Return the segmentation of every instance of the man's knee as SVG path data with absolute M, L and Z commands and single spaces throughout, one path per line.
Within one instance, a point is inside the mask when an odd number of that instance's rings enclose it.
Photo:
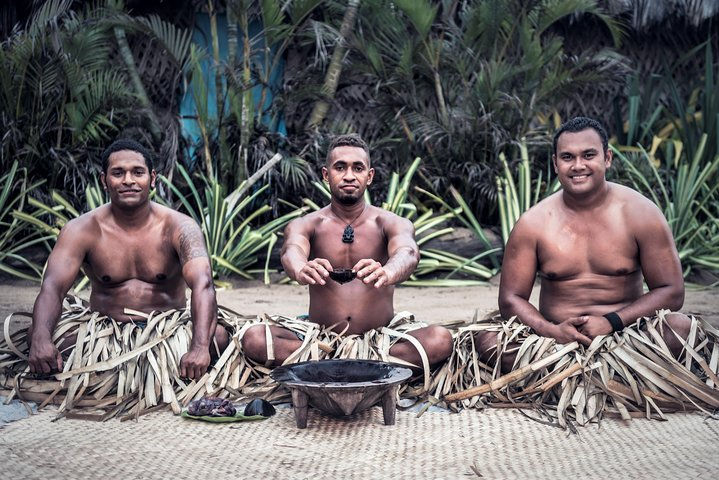
M 262 325 L 256 325 L 247 329 L 242 337 L 241 342 L 242 348 L 246 356 L 252 359 L 261 361 L 266 357 L 267 345 L 265 333 L 265 327 Z
M 453 338 L 451 333 L 444 327 L 436 325 L 425 327 L 420 330 L 409 334 L 417 337 L 427 355 L 428 359 L 430 365 L 435 365 L 445 360 L 450 356 L 453 349 Z M 418 353 L 414 347 L 408 341 L 404 347 L 415 350 L 414 356 Z
M 428 326 L 427 335 L 426 349 L 431 363 L 434 364 L 444 360 L 450 356 L 453 350 L 453 346 L 454 342 L 453 337 L 450 331 L 444 327 L 436 325 Z
M 497 361 L 499 348 L 497 344 L 498 332 L 486 331 L 480 331 L 475 334 L 475 347 L 480 359 L 486 364 L 494 366 Z M 511 344 L 509 349 L 502 353 L 501 360 L 500 369 L 502 373 L 507 373 L 511 371 L 516 357 L 516 352 L 517 344 Z
M 691 325 L 691 320 L 687 315 L 680 313 L 670 313 L 665 315 L 666 325 L 670 328 L 665 328 L 662 335 L 668 347 L 673 355 L 677 358 L 679 358 L 684 347 L 683 342 L 688 338 Z
M 673 313 L 665 314 L 665 319 L 670 328 L 673 330 L 685 340 L 688 336 L 691 325 L 691 319 L 686 315 L 682 313 Z
M 217 347 L 216 355 L 218 356 L 222 354 L 229 344 L 230 338 L 229 332 L 227 330 L 223 325 L 218 324 L 215 330 L 214 337 L 215 343 Z
M 496 352 L 497 342 L 497 333 L 489 331 L 479 331 L 474 335 L 475 348 L 481 359 L 486 361 Z

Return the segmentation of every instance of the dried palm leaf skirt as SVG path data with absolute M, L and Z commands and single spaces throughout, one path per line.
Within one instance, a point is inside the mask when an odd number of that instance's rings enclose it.
M 452 378 L 437 396 L 452 408 L 480 407 L 484 405 L 506 405 L 536 407 L 550 422 L 571 427 L 571 420 L 582 425 L 599 419 L 605 414 L 612 414 L 627 419 L 638 416 L 664 418 L 664 413 L 688 410 L 699 410 L 709 414 L 719 412 L 719 381 L 717 377 L 719 358 L 719 331 L 700 319 L 690 316 L 691 328 L 682 353 L 677 360 L 670 352 L 661 334 L 671 331 L 665 317 L 670 311 L 662 310 L 654 318 L 644 318 L 619 333 L 596 338 L 588 348 L 577 343 L 557 344 L 554 339 L 538 336 L 515 318 L 504 322 L 489 318 L 460 328 L 456 334 L 454 351 L 449 361 L 448 370 L 452 372 Z M 488 365 L 479 360 L 475 347 L 475 335 L 482 331 L 496 332 L 499 358 L 510 349 L 515 349 L 516 359 L 511 372 L 501 375 L 498 361 Z
M 268 376 L 270 368 L 250 360 L 241 352 L 241 338 L 251 325 L 280 325 L 298 334 L 304 343 L 285 363 L 328 358 L 356 358 L 400 361 L 389 355 L 389 349 L 396 341 L 405 338 L 422 348 L 407 332 L 426 325 L 413 321 L 412 315 L 405 312 L 397 315 L 387 327 L 360 335 L 341 335 L 311 322 L 279 316 L 266 316 L 253 320 L 222 308 L 218 309 L 218 322 L 230 332 L 231 342 L 200 381 L 189 381 L 179 376 L 179 360 L 188 350 L 193 335 L 189 309 L 153 313 L 142 323 L 121 323 L 91 311 L 86 301 L 68 296 L 63 303 L 63 313 L 52 338 L 59 347 L 64 338 L 76 338 L 73 345 L 64 351 L 63 372 L 42 377 L 28 373 L 26 330 L 9 334 L 12 317 L 25 314 L 13 314 L 4 321 L 4 342 L 0 342 L 0 389 L 11 390 L 11 397 L 40 402 L 42 407 L 51 402 L 60 404 L 60 412 L 67 416 L 103 420 L 120 414 L 127 418 L 149 411 L 155 406 L 169 404 L 176 414 L 192 400 L 207 395 L 234 397 L 263 395 L 271 399 L 288 397 L 284 389 L 278 389 Z M 102 413 L 78 413 L 78 409 L 85 412 L 94 410 Z M 428 365 L 426 354 L 421 350 L 425 365 Z M 424 377 L 428 385 L 430 377 L 429 370 Z M 416 394 L 424 390 L 420 387 L 411 391 Z
M 9 334 L 13 314 L 4 321 L 4 342 L 0 342 L 0 389 L 10 390 L 12 396 L 42 403 L 59 403 L 63 415 L 102 420 L 119 414 L 128 419 L 168 403 L 176 413 L 191 400 L 207 395 L 233 398 L 262 395 L 272 401 L 290 397 L 269 378 L 270 367 L 248 360 L 241 350 L 241 338 L 252 325 L 280 325 L 296 333 L 303 343 L 284 363 L 330 358 L 359 358 L 398 362 L 388 353 L 392 344 L 403 339 L 420 348 L 425 373 L 400 391 L 403 398 L 430 400 L 453 409 L 504 406 L 535 408 L 550 422 L 572 428 L 573 423 L 585 424 L 609 413 L 627 419 L 638 416 L 664 418 L 664 413 L 683 410 L 700 410 L 711 414 L 719 409 L 719 331 L 694 316 L 681 360 L 674 359 L 660 334 L 667 328 L 664 311 L 611 336 L 598 337 L 588 349 L 576 343 L 561 345 L 551 339 L 538 336 L 516 319 L 502 323 L 489 318 L 451 329 L 456 347 L 447 361 L 430 371 L 425 352 L 409 331 L 426 325 L 416 322 L 408 312 L 399 313 L 387 327 L 360 335 L 342 335 L 305 320 L 265 315 L 255 320 L 220 307 L 217 320 L 231 333 L 231 342 L 199 382 L 179 378 L 179 360 L 191 344 L 190 310 L 176 310 L 150 315 L 145 326 L 118 322 L 90 311 L 86 302 L 70 296 L 64 301 L 64 311 L 53 338 L 59 344 L 62 337 L 76 336 L 75 344 L 65 352 L 64 372 L 44 378 L 35 378 L 28 373 L 26 331 Z M 497 332 L 500 357 L 511 345 L 520 344 L 513 370 L 502 376 L 497 366 L 481 362 L 475 348 L 475 333 L 482 331 Z M 273 349 L 270 343 L 267 358 L 273 358 Z

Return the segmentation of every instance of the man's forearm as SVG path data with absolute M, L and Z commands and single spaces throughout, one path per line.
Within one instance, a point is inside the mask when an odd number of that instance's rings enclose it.
M 191 348 L 202 348 L 209 349 L 217 324 L 217 305 L 214 290 L 211 286 L 197 291 L 193 289 L 191 295 L 192 337 Z
M 623 325 L 626 326 L 633 324 L 638 319 L 642 317 L 655 315 L 657 310 L 664 309 L 668 309 L 672 311 L 677 311 L 682 308 L 684 299 L 684 292 L 683 288 L 670 287 L 668 286 L 653 289 L 640 297 L 630 304 L 616 311 L 622 320 Z
M 281 257 L 281 262 L 286 273 L 291 279 L 296 281 L 299 273 L 303 266 L 307 263 L 308 259 L 307 255 L 305 255 L 301 248 L 295 245 L 287 245 L 283 250 Z
M 407 280 L 414 271 L 418 263 L 419 259 L 418 253 L 415 249 L 408 247 L 400 249 L 393 254 L 382 268 L 389 274 L 391 280 L 390 284 L 397 284 Z
M 56 296 L 42 291 L 38 296 L 33 307 L 32 330 L 32 342 L 41 341 L 39 342 L 50 341 L 58 321 L 61 314 L 62 300 Z

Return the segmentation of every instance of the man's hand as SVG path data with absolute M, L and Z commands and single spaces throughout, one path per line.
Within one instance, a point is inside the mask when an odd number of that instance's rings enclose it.
M 613 328 L 607 319 L 602 316 L 585 316 L 575 318 L 583 318 L 585 322 L 579 329 L 579 331 L 591 339 L 601 335 L 609 335 L 613 333 Z
M 549 336 L 555 339 L 558 343 L 563 344 L 569 343 L 576 341 L 588 347 L 591 343 L 591 339 L 581 331 L 582 327 L 586 324 L 588 316 L 583 316 L 581 317 L 572 317 L 558 324 L 554 324 Z
M 191 347 L 189 351 L 183 355 L 180 361 L 180 377 L 187 378 L 198 380 L 206 373 L 210 362 L 209 348 L 193 348 Z
M 57 347 L 50 341 L 33 341 L 29 353 L 29 364 L 31 372 L 41 374 L 48 374 L 54 372 L 61 372 L 63 367 L 63 362 L 61 354 Z
M 296 279 L 300 285 L 308 285 L 306 284 L 315 285 L 326 285 L 326 279 L 329 275 L 329 271 L 334 270 L 331 264 L 328 260 L 321 258 L 317 258 L 307 262 L 299 271 Z
M 372 259 L 362 259 L 355 264 L 353 270 L 357 272 L 357 278 L 361 279 L 366 284 L 374 283 L 374 287 L 377 288 L 391 284 L 392 282 L 387 272 L 381 263 Z

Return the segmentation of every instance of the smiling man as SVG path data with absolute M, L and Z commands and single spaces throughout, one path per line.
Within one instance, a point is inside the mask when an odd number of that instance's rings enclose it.
M 498 302 L 504 320 L 515 316 L 539 335 L 553 338 L 559 343 L 578 342 L 588 347 L 595 337 L 621 331 L 642 317 L 653 317 L 660 308 L 675 311 L 682 307 L 684 299 L 683 277 L 677 250 L 669 227 L 662 213 L 651 201 L 632 189 L 607 181 L 605 175 L 613 162 L 606 131 L 597 121 L 579 116 L 562 125 L 554 136 L 553 164 L 562 189 L 539 203 L 522 215 L 512 231 L 505 249 Z M 478 335 L 477 349 L 488 359 L 497 350 L 496 334 L 486 332 Z M 685 339 L 690 325 L 689 317 L 672 312 L 666 316 L 667 324 Z M 667 328 L 663 338 L 675 356 L 681 351 L 682 343 Z M 538 274 L 541 285 L 538 309 L 528 301 Z M 502 369 L 506 371 L 512 367 L 514 355 L 502 356 Z M 644 281 L 649 291 L 644 292 Z
M 323 179 L 328 183 L 331 194 L 330 204 L 318 211 L 293 221 L 286 227 L 281 261 L 288 276 L 302 285 L 309 285 L 309 318 L 313 323 L 347 335 L 363 335 L 387 326 L 394 317 L 393 298 L 395 286 L 408 278 L 414 270 L 419 260 L 419 252 L 414 236 L 414 228 L 411 222 L 383 209 L 367 204 L 363 195 L 374 176 L 367 144 L 358 135 L 343 135 L 335 138 L 329 146 L 326 163 L 322 170 Z M 246 355 L 256 361 L 279 365 L 304 343 L 295 333 L 281 326 L 271 326 L 274 359 L 269 359 L 264 325 L 250 327 L 244 335 L 242 342 Z M 406 333 L 417 340 L 426 354 L 428 363 L 434 365 L 446 359 L 452 351 L 452 336 L 448 330 L 437 325 L 426 326 L 416 323 Z M 394 337 L 388 354 L 419 367 L 423 365 L 421 354 L 411 340 Z M 350 269 L 357 278 L 346 283 L 339 283 L 330 277 L 340 269 Z
M 151 154 L 140 144 L 131 140 L 117 140 L 103 153 L 101 181 L 110 198 L 109 202 L 67 223 L 62 229 L 55 246 L 49 257 L 40 292 L 34 304 L 32 324 L 27 335 L 30 341 L 29 364 L 31 372 L 46 374 L 63 370 L 63 360 L 59 349 L 51 339 L 62 312 L 62 300 L 82 269 L 91 282 L 90 309 L 121 323 L 134 322 L 142 326 L 146 314 L 184 308 L 186 304 L 185 288 L 191 288 L 192 339 L 188 350 L 179 361 L 179 375 L 199 380 L 210 364 L 213 335 L 221 351 L 228 344 L 228 334 L 222 326 L 217 326 L 217 307 L 210 263 L 200 228 L 190 217 L 151 201 L 149 197 L 156 177 Z

